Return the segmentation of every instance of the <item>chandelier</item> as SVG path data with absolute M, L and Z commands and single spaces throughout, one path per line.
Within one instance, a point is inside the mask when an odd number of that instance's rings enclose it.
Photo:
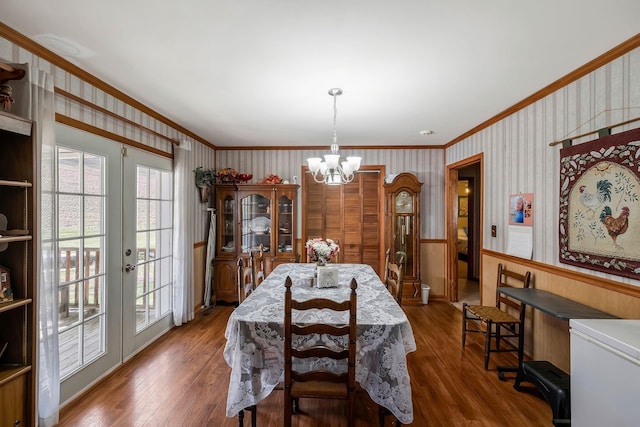
M 313 157 L 307 159 L 309 169 L 315 181 L 319 183 L 325 183 L 329 185 L 338 185 L 351 182 L 354 178 L 354 174 L 360 167 L 361 157 L 350 156 L 343 160 L 338 152 L 339 148 L 337 141 L 336 120 L 337 113 L 336 102 L 337 97 L 343 93 L 342 89 L 338 88 L 333 88 L 328 91 L 329 95 L 333 96 L 333 108 L 334 112 L 333 121 L 333 141 L 331 145 L 331 154 L 324 154 L 324 161 L 318 157 Z

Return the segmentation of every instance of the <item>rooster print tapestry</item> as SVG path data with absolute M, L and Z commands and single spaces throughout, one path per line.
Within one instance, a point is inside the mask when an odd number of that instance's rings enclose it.
M 560 247 L 560 262 L 636 279 L 640 279 L 640 128 L 630 131 L 604 137 L 594 141 L 561 149 L 560 192 L 560 221 L 559 225 Z

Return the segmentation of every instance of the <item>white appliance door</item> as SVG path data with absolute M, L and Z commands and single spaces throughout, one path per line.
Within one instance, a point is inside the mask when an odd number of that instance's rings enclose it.
M 573 427 L 628 426 L 638 426 L 640 422 L 640 406 L 637 399 L 640 394 L 640 320 L 613 319 L 570 320 L 571 358 L 571 419 Z

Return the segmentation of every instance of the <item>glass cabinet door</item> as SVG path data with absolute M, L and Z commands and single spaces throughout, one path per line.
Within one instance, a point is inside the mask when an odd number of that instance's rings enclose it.
M 276 236 L 277 253 L 293 253 L 293 236 L 296 231 L 292 229 L 294 224 L 293 217 L 293 199 L 288 195 L 280 195 L 277 200 L 278 206 L 278 228 Z
M 414 259 L 414 219 L 413 215 L 401 214 L 396 214 L 394 229 L 394 238 L 393 247 L 396 251 L 392 255 L 392 262 L 397 263 L 401 257 L 404 257 L 405 272 L 409 272 L 408 277 L 414 271 L 413 267 Z
M 219 200 L 220 206 L 217 208 L 220 213 L 219 231 L 220 251 L 224 253 L 234 253 L 236 249 L 235 247 L 236 243 L 235 232 L 235 202 L 234 193 L 230 193 L 222 196 Z
M 272 214 L 270 198 L 260 194 L 254 193 L 240 198 L 241 213 L 241 253 L 248 253 L 253 250 L 258 250 L 261 245 L 264 252 L 271 252 L 271 216 Z

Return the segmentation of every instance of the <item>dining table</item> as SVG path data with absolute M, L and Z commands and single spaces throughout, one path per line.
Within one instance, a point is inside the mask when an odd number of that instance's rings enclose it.
M 284 379 L 284 317 L 285 281 L 288 276 L 292 281 L 292 297 L 297 300 L 325 298 L 337 301 L 348 300 L 351 279 L 355 277 L 357 284 L 357 306 L 356 381 L 375 403 L 386 408 L 404 425 L 413 422 L 413 409 L 410 380 L 406 355 L 417 349 L 412 328 L 403 310 L 386 288 L 372 267 L 365 264 L 330 264 L 338 269 L 338 284 L 334 287 L 319 287 L 312 285 L 317 266 L 312 263 L 287 263 L 278 265 L 267 277 L 230 315 L 225 332 L 226 341 L 224 357 L 231 370 L 226 409 L 226 416 L 231 417 L 265 399 Z M 323 309 L 304 318 L 302 312 L 293 312 L 293 321 L 299 324 L 310 323 L 345 324 L 349 313 L 339 313 Z M 312 363 L 314 370 L 319 365 L 333 372 L 346 371 L 346 365 L 339 365 L 318 359 Z M 294 359 L 294 367 L 299 370 L 306 366 L 297 366 Z

